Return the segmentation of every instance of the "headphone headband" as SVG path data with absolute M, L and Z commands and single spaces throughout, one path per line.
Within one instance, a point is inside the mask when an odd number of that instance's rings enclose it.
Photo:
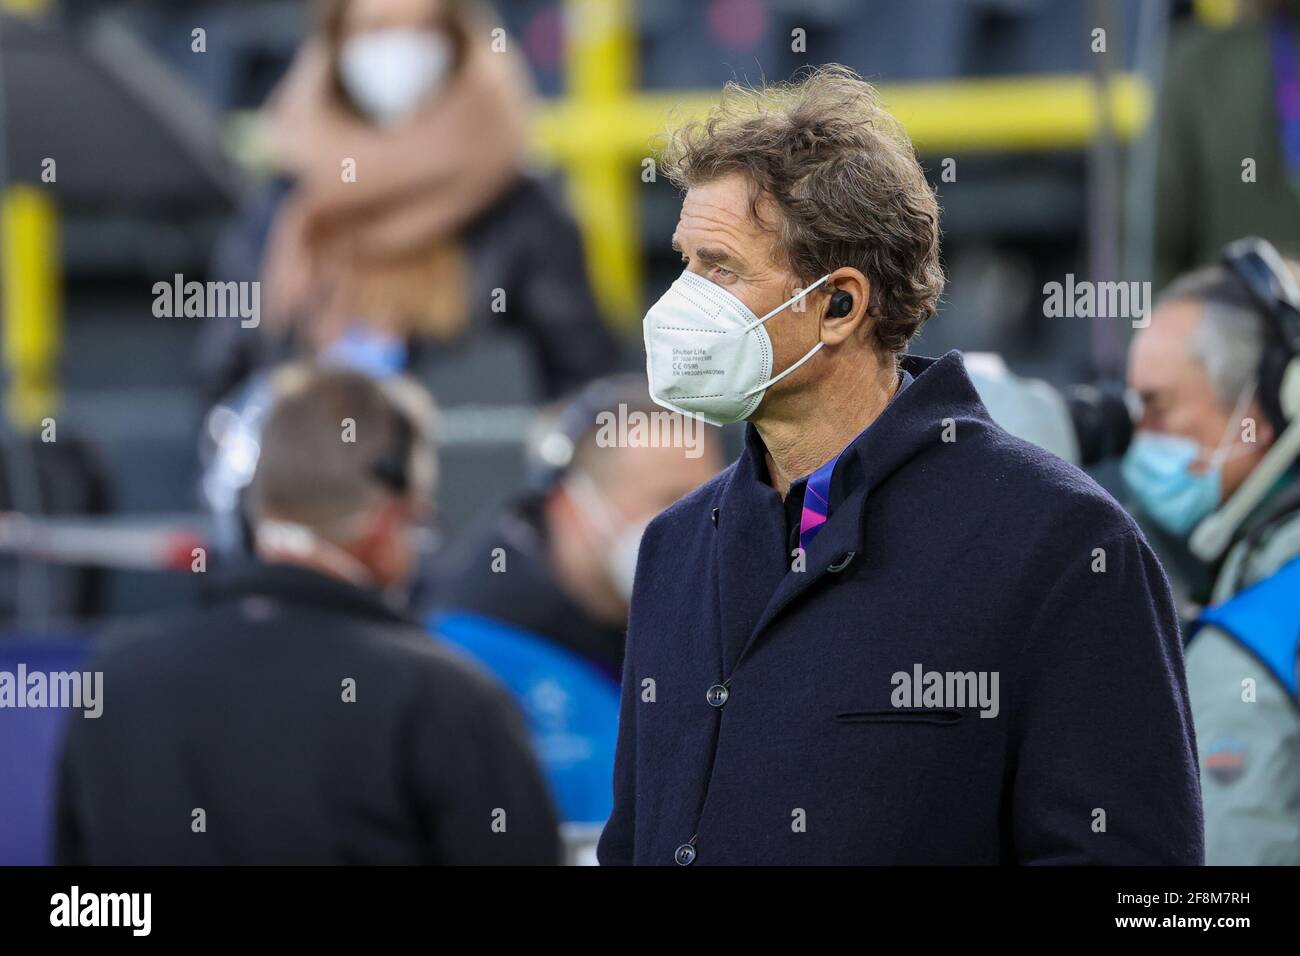
M 1266 240 L 1258 237 L 1247 237 L 1230 242 L 1223 250 L 1222 263 L 1240 282 L 1263 319 L 1266 333 L 1259 366 L 1260 400 L 1271 421 L 1280 432 L 1289 424 L 1281 400 L 1283 377 L 1291 363 L 1300 353 L 1300 285 L 1274 246 Z

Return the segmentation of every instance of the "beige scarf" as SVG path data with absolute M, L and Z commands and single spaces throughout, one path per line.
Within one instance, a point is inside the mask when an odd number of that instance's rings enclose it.
M 517 180 L 522 170 L 531 94 L 527 73 L 515 55 L 470 45 L 456 74 L 416 115 L 397 127 L 379 127 L 351 114 L 337 101 L 325 49 L 316 40 L 305 45 L 267 104 L 268 145 L 275 166 L 295 179 L 296 188 L 281 208 L 272 227 L 263 264 L 264 297 L 270 329 L 285 332 L 292 321 L 312 349 L 331 342 L 348 322 L 360 319 L 392 333 L 446 340 L 465 329 L 467 272 L 458 232 Z

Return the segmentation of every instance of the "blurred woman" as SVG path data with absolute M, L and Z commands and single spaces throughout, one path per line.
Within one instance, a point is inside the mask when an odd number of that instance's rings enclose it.
M 482 8 L 465 0 L 319 0 L 315 29 L 266 106 L 267 139 L 277 176 L 253 201 L 220 248 L 214 273 L 222 280 L 262 278 L 262 323 L 255 332 L 221 320 L 210 322 L 201 343 L 200 370 L 211 398 L 224 393 L 255 369 L 293 355 L 334 352 L 377 373 L 418 366 L 422 354 L 486 328 L 508 328 L 525 338 L 543 395 L 556 395 L 612 367 L 618 348 L 600 318 L 586 277 L 579 235 L 569 215 L 523 165 L 531 90 L 525 70 L 513 52 L 494 52 L 491 22 Z

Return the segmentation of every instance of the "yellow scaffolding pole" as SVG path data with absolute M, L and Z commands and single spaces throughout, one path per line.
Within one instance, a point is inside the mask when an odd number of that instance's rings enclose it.
M 55 205 L 48 193 L 34 185 L 10 184 L 0 192 L 0 305 L 4 327 L 2 336 L 6 377 L 5 411 L 14 428 L 30 432 L 39 428 L 43 419 L 53 414 L 58 402 L 57 371 L 61 342 L 58 220 Z M 0 9 L 22 15 L 39 13 L 49 7 L 49 0 L 0 0 Z
M 13 185 L 0 194 L 0 272 L 3 276 L 4 362 L 7 375 L 6 411 L 13 426 L 24 432 L 38 429 L 43 418 L 54 413 L 58 394 L 56 375 L 60 346 L 57 214 L 48 195 L 35 186 Z
M 613 151 L 603 147 L 604 131 L 590 119 L 618 114 L 634 101 L 636 62 L 631 0 L 567 0 L 564 9 L 566 21 L 568 101 L 582 125 L 556 133 L 570 145 L 563 157 L 575 213 L 582 227 L 589 274 L 596 295 L 607 316 L 616 324 L 628 325 L 640 317 L 642 277 L 639 241 L 637 189 L 640 181 L 635 160 L 639 155 L 648 155 L 644 137 L 635 149 Z
M 1195 0 L 1193 10 L 1198 20 L 1208 26 L 1216 28 L 1223 28 L 1231 25 L 1239 19 L 1243 12 L 1240 0 Z
M 877 87 L 887 107 L 902 122 L 918 150 L 929 155 L 976 151 L 1042 151 L 1076 149 L 1086 146 L 1096 131 L 1101 114 L 1094 80 L 1086 75 L 1067 74 L 882 85 Z M 600 155 L 606 162 L 650 154 L 650 141 L 671 122 L 705 115 L 718 99 L 715 92 L 677 91 L 644 93 L 621 100 L 595 103 L 567 99 L 551 102 L 540 111 L 534 127 L 534 146 L 540 159 L 565 166 Z M 1108 93 L 1117 136 L 1128 140 L 1143 128 L 1151 113 L 1151 96 L 1146 84 L 1138 75 L 1121 73 L 1112 80 Z

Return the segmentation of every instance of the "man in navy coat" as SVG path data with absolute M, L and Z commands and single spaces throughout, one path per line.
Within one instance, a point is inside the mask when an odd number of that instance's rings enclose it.
M 934 360 L 901 354 L 942 293 L 937 205 L 907 138 L 868 85 L 843 67 L 818 69 L 793 86 L 751 91 L 730 85 L 709 121 L 677 130 L 665 150 L 666 170 L 687 191 L 673 241 L 686 270 L 645 318 L 650 393 L 660 404 L 720 424 L 748 419 L 745 449 L 734 465 L 652 521 L 642 539 L 625 656 L 612 814 L 598 846 L 601 863 L 621 864 L 1202 863 L 1203 835 L 1197 764 L 1176 615 L 1163 571 L 1134 522 L 1088 476 L 991 422 L 955 352 Z

